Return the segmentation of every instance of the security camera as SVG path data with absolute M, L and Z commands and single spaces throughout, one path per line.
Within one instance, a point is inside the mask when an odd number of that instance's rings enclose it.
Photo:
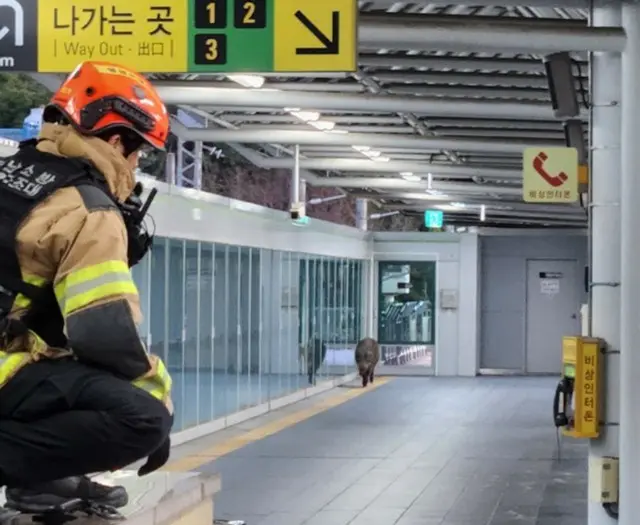
M 289 211 L 291 220 L 298 221 L 306 216 L 306 212 L 304 203 L 296 202 L 298 203 L 291 203 Z

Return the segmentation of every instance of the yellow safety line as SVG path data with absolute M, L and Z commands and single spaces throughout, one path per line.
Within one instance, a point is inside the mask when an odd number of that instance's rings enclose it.
M 216 444 L 208 448 L 168 463 L 162 470 L 174 472 L 184 472 L 196 469 L 203 465 L 252 443 L 256 442 L 319 414 L 378 388 L 391 381 L 391 378 L 378 378 L 374 384 L 366 388 L 355 388 L 334 395 L 322 400 L 310 407 L 295 412 L 234 437 Z

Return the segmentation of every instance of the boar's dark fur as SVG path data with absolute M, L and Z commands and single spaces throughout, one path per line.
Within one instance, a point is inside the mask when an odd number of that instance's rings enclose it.
M 307 367 L 308 382 L 312 385 L 316 385 L 316 376 L 319 369 L 322 365 L 326 357 L 327 350 L 327 346 L 326 342 L 316 337 L 313 337 L 308 341 L 306 345 L 301 345 L 301 351 L 304 355 Z
M 357 345 L 355 351 L 355 360 L 359 374 L 362 379 L 362 386 L 365 387 L 370 383 L 374 383 L 374 370 L 380 358 L 380 348 L 376 340 L 369 338 L 363 338 Z

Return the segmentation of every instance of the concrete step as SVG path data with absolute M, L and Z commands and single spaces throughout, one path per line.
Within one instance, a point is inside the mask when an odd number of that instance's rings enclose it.
M 135 470 L 124 470 L 92 477 L 95 481 L 109 485 L 123 485 L 129 494 L 129 502 L 127 506 L 119 510 L 126 519 L 114 522 L 129 525 L 212 525 L 214 513 L 214 498 L 221 488 L 220 476 L 196 473 L 157 472 L 140 478 Z M 75 525 L 96 525 L 110 522 L 94 517 L 87 517 L 78 512 L 78 519 L 68 523 Z M 30 515 L 22 515 L 6 520 L 0 519 L 3 525 L 26 525 L 32 523 Z M 4 504 L 4 493 L 0 499 L 0 504 Z
M 221 488 L 220 476 L 194 473 L 156 472 L 140 479 L 135 471 L 119 471 L 114 473 L 100 475 L 93 479 L 101 483 L 124 486 L 129 494 L 129 504 L 121 510 L 126 519 L 123 523 L 130 525 L 212 525 L 214 513 L 214 498 Z M 82 525 L 81 520 L 76 520 L 73 524 Z

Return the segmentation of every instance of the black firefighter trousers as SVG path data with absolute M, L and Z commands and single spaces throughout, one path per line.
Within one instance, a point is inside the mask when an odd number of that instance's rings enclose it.
M 24 367 L 0 390 L 0 485 L 20 487 L 70 476 L 118 469 L 149 455 L 161 445 L 170 433 L 172 419 L 165 407 L 146 392 L 113 375 L 69 359 L 41 361 Z

